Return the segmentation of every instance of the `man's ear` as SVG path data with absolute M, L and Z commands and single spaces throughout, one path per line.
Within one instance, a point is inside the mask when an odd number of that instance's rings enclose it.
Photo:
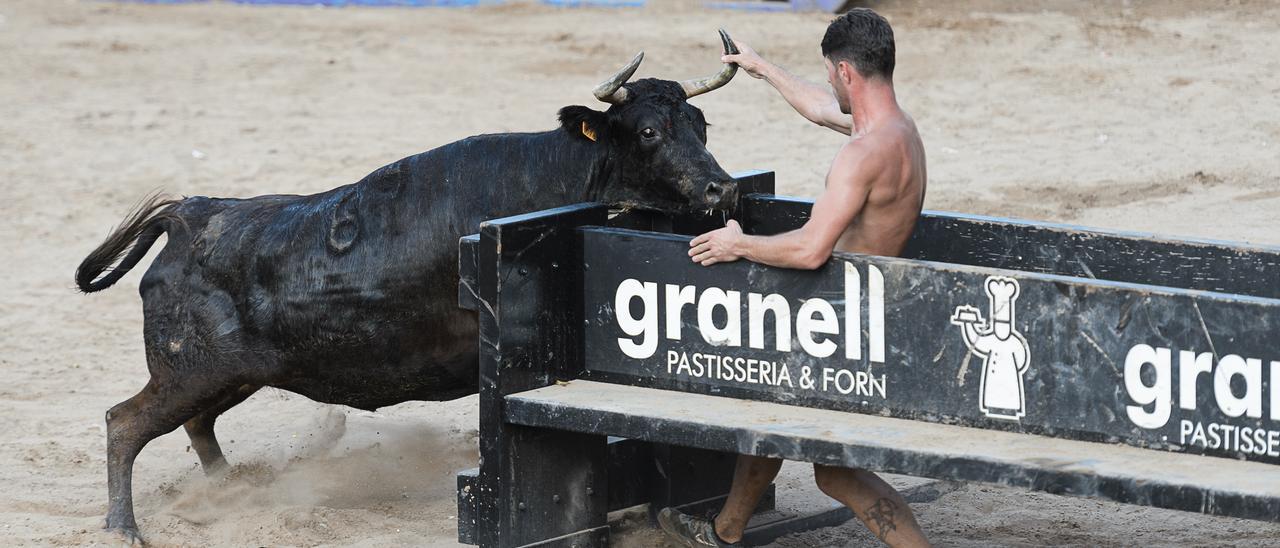
M 607 130 L 607 117 L 605 113 L 594 110 L 584 106 L 575 106 L 563 107 L 559 112 L 559 118 L 563 130 L 575 137 L 592 141 L 598 141 L 604 137 Z
M 845 85 L 851 84 L 853 81 L 853 77 L 856 73 L 856 68 L 851 64 L 846 61 L 839 61 L 837 68 L 837 74 Z

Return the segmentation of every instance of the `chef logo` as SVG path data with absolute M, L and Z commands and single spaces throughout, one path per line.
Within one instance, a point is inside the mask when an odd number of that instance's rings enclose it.
M 984 284 L 988 295 L 990 320 L 984 320 L 978 308 L 966 305 L 957 306 L 949 322 L 960 327 L 964 341 L 970 352 L 983 359 L 979 404 L 982 413 L 988 417 L 1016 421 L 1025 415 L 1025 396 L 1023 377 L 1029 366 L 1030 352 L 1026 339 L 1015 327 L 1015 303 L 1020 291 L 1018 280 L 1006 277 L 990 276 Z

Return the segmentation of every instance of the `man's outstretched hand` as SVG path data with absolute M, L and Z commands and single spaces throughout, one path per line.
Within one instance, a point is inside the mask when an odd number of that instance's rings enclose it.
M 729 220 L 724 228 L 719 229 L 700 235 L 691 240 L 689 255 L 695 263 L 707 266 L 721 262 L 731 262 L 742 258 L 742 244 L 745 238 L 744 234 L 738 222 L 734 220 Z M 739 42 L 738 47 L 745 52 L 751 51 Z
M 752 48 L 748 45 L 740 41 L 735 40 L 735 44 L 741 53 L 735 54 L 726 54 L 722 56 L 722 62 L 727 63 L 735 63 L 753 77 L 759 79 L 764 78 L 764 71 L 770 65 Z

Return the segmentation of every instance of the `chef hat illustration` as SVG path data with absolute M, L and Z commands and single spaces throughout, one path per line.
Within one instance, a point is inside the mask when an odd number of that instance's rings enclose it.
M 1015 279 L 1004 277 L 995 276 L 988 278 L 986 284 L 986 289 L 990 297 L 992 322 L 1010 323 L 1014 322 L 1014 304 L 1019 292 L 1019 285 Z

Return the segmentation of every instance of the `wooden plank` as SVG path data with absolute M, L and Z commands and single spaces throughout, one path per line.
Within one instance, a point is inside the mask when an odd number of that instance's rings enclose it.
M 718 451 L 657 443 L 651 446 L 651 459 L 647 466 L 634 470 L 647 475 L 646 486 L 648 490 L 645 502 L 649 502 L 650 523 L 656 523 L 657 514 L 662 508 L 684 506 L 695 501 L 716 498 L 722 501 L 729 491 L 732 481 L 737 455 Z M 767 489 L 767 497 L 762 501 L 762 509 L 772 509 L 774 501 L 773 497 L 774 487 L 772 483 Z
M 599 432 L 680 445 L 926 477 L 985 482 L 1075 496 L 1098 497 L 1128 503 L 1270 521 L 1280 520 L 1280 477 L 1274 466 L 1261 463 L 1149 451 L 1126 446 L 1067 440 L 770 403 L 585 381 L 567 383 L 508 396 L 506 419 L 514 424 L 588 432 Z
M 649 503 L 651 515 L 668 506 L 685 506 L 695 501 L 711 498 L 722 502 L 732 479 L 734 455 L 713 451 L 671 446 L 639 440 L 611 437 L 608 441 L 608 510 L 613 511 Z M 773 508 L 774 485 L 770 485 L 760 507 L 766 510 Z
M 714 451 L 657 444 L 642 440 L 611 437 L 608 441 L 607 476 L 607 508 L 609 512 L 651 503 L 651 514 L 671 504 L 690 511 L 717 510 L 722 506 L 733 471 L 733 463 L 727 460 L 737 456 Z M 476 546 L 478 522 L 475 491 L 479 485 L 479 468 L 472 468 L 456 473 L 458 505 L 458 542 Z M 757 508 L 757 512 L 773 510 L 775 501 L 775 486 L 770 484 Z M 677 474 L 668 474 L 667 470 L 677 470 Z
M 457 539 L 460 544 L 471 545 L 477 545 L 479 541 L 477 530 L 479 526 L 477 505 L 477 501 L 473 492 L 478 486 L 479 468 L 473 468 L 460 471 L 456 474 L 457 504 L 458 509 L 457 518 L 458 522 Z
M 506 425 L 505 457 L 499 491 L 503 499 L 499 504 L 499 538 L 495 546 L 503 547 L 526 546 L 596 546 L 607 547 L 607 480 L 605 439 L 602 432 L 571 432 L 562 430 Z
M 581 204 L 482 223 L 477 257 L 479 298 L 476 302 L 480 326 L 480 472 L 472 490 L 475 517 L 474 538 L 481 547 L 512 547 L 558 538 L 596 539 L 606 522 L 607 502 L 606 442 L 604 436 L 532 429 L 510 425 L 502 420 L 505 395 L 551 384 L 558 378 L 575 376 L 581 369 L 579 357 L 580 264 L 574 227 L 604 222 L 608 210 L 599 204 Z
M 920 223 L 904 256 L 934 261 L 1028 271 L 1273 298 L 1280 298 L 1280 248 L 1201 240 L 1175 239 L 1158 235 L 1101 230 L 1070 226 L 933 212 Z
M 925 210 L 902 256 L 922 260 L 1199 290 L 1223 292 L 1280 299 L 1280 247 L 1184 238 L 1048 223 Z M 739 219 L 750 234 L 775 234 L 797 228 L 807 221 L 812 202 L 796 198 L 761 195 L 746 198 Z
M 1197 452 L 1280 463 L 1280 351 L 1274 335 L 1280 331 L 1280 300 L 882 257 L 841 254 L 816 271 L 783 270 L 743 261 L 704 268 L 689 261 L 684 237 L 602 228 L 583 228 L 586 378 L 681 390 L 1080 439 L 1114 441 L 1173 451 Z
M 768 544 L 786 535 L 828 527 L 834 527 L 847 522 L 856 516 L 848 507 L 833 501 L 832 505 L 826 510 L 794 515 L 778 514 L 779 519 L 773 520 L 763 519 L 776 512 L 765 513 L 764 515 L 756 514 L 745 529 L 740 543 L 745 546 L 759 546 Z

